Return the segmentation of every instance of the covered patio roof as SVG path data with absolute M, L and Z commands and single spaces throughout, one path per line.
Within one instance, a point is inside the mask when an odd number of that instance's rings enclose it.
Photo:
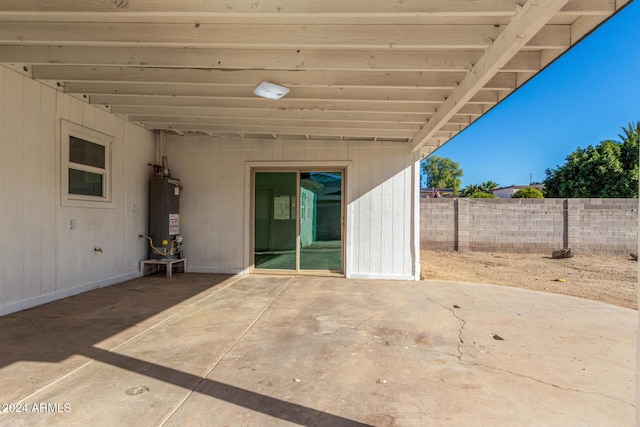
M 314 139 L 354 139 L 396 141 L 411 144 L 412 149 L 426 155 L 448 141 L 629 2 L 625 0 L 402 0 L 398 1 L 326 0 L 253 0 L 249 1 L 165 0 L 5 0 L 0 3 L 0 62 L 42 82 L 104 108 L 150 130 L 166 130 L 181 134 L 196 132 L 216 136 L 232 134 L 244 137 Z M 264 80 L 291 88 L 289 94 L 277 101 L 255 97 L 252 90 Z

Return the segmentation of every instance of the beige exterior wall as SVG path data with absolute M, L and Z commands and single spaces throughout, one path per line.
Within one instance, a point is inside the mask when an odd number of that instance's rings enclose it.
M 183 187 L 181 194 L 181 230 L 190 271 L 236 273 L 247 273 L 251 262 L 250 243 L 250 166 L 346 166 L 346 273 L 347 277 L 403 279 L 413 280 L 419 278 L 418 235 L 418 156 L 410 152 L 408 144 L 361 141 L 325 141 L 311 140 L 299 141 L 276 139 L 213 138 L 206 136 L 170 136 L 169 141 L 169 163 L 172 175 L 180 179 Z
M 147 163 L 154 160 L 155 147 L 153 134 L 82 101 L 34 81 L 7 68 L 0 67 L 0 184 L 0 237 L 0 315 L 138 276 L 138 262 L 146 255 L 145 243 L 136 236 L 147 231 L 147 182 L 150 172 Z M 112 136 L 112 206 L 107 208 L 62 207 L 60 193 L 60 123 L 63 119 Z M 75 230 L 70 227 L 72 219 L 75 223 Z M 102 248 L 102 252 L 93 251 L 97 247 Z
M 0 216 L 0 248 L 4 256 L 0 259 L 0 315 L 126 280 L 139 275 L 139 261 L 146 258 L 146 243 L 137 236 L 147 232 L 149 163 L 158 161 L 153 134 L 118 117 L 4 67 L 0 67 Z M 250 183 L 246 178 L 250 164 L 275 165 L 342 165 L 346 170 L 346 273 L 348 277 L 361 278 L 419 279 L 419 255 L 418 155 L 410 152 L 408 144 L 361 141 L 321 141 L 263 140 L 232 138 L 222 140 L 205 136 L 169 136 L 169 165 L 174 176 L 181 179 L 184 189 L 181 195 L 181 226 L 190 271 L 247 273 L 251 260 L 249 249 L 249 207 Z M 67 121 L 113 136 L 111 181 L 112 203 L 104 208 L 62 206 L 61 195 L 61 120 Z

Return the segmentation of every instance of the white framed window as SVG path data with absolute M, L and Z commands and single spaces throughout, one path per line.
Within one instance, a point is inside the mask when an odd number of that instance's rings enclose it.
M 112 207 L 111 190 L 111 148 L 113 137 L 62 119 L 61 124 L 61 189 L 63 206 L 90 207 Z

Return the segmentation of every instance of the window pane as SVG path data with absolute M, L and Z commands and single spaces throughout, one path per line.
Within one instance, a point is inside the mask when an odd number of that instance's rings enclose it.
M 103 175 L 69 168 L 69 194 L 87 195 L 103 197 Z
M 105 169 L 105 146 L 97 144 L 72 136 L 69 136 L 69 161 L 71 162 L 90 166 Z
M 279 269 L 296 270 L 296 188 L 297 174 L 293 172 L 257 172 L 255 176 L 255 202 L 254 267 L 261 269 Z
M 302 172 L 300 178 L 300 270 L 319 270 L 342 271 L 342 172 Z

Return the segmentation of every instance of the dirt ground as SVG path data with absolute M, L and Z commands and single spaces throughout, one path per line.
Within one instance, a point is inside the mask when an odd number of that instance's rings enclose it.
M 470 252 L 451 252 L 423 250 L 421 254 L 422 278 L 429 279 L 488 283 L 569 295 L 603 302 L 637 310 L 637 279 L 638 267 L 637 262 L 628 257 L 620 256 L 578 255 L 567 259 L 551 259 L 550 255 Z

